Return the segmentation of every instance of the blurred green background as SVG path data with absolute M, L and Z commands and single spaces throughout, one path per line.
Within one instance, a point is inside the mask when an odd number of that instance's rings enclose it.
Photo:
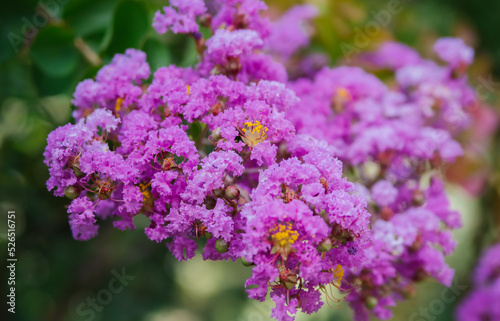
M 157 0 L 18 0 L 3 3 L 0 15 L 0 189 L 0 257 L 3 263 L 6 257 L 6 220 L 3 215 L 9 210 L 16 210 L 17 259 L 17 302 L 15 318 L 7 314 L 3 303 L 0 320 L 48 320 L 52 321 L 95 320 L 192 321 L 252 321 L 269 320 L 271 304 L 254 302 L 247 297 L 243 285 L 251 271 L 237 262 L 204 262 L 199 258 L 179 264 L 167 251 L 164 245 L 149 241 L 142 231 L 146 223 L 138 219 L 138 229 L 132 232 L 123 232 L 113 229 L 110 222 L 102 222 L 98 237 L 86 242 L 72 240 L 66 213 L 67 199 L 53 197 L 44 186 L 49 175 L 42 156 L 48 133 L 57 127 L 71 121 L 70 99 L 77 83 L 96 74 L 97 70 L 117 53 L 131 47 L 146 51 L 152 72 L 161 66 L 172 64 L 187 66 L 197 61 L 194 43 L 181 36 L 156 34 L 151 26 L 154 12 L 168 2 Z M 481 77 L 500 77 L 500 18 L 500 2 L 495 0 L 400 0 L 402 12 L 392 16 L 389 24 L 372 38 L 366 50 L 374 48 L 383 40 L 396 39 L 414 46 L 427 56 L 431 56 L 431 45 L 438 36 L 460 36 L 477 49 L 477 60 L 471 71 L 471 81 L 474 86 Z M 452 320 L 454 307 L 465 292 L 470 272 L 481 248 L 496 238 L 500 218 L 498 172 L 499 135 L 485 158 L 489 166 L 496 166 L 481 198 L 470 196 L 457 186 L 451 187 L 453 207 L 462 211 L 465 227 L 456 233 L 460 246 L 449 262 L 457 271 L 458 289 L 454 300 L 432 316 L 440 320 Z M 327 53 L 334 64 L 344 59 L 340 43 L 353 43 L 357 30 L 362 30 L 376 13 L 386 9 L 390 1 L 311 0 L 306 1 L 268 0 L 273 16 L 294 4 L 307 2 L 316 4 L 322 12 L 315 22 L 316 32 L 313 37 L 312 51 Z M 444 288 L 429 280 L 420 286 L 418 295 L 395 309 L 395 320 L 419 320 L 421 308 L 435 311 Z M 352 320 L 352 314 L 343 302 L 338 310 L 325 307 L 315 316 L 299 315 L 298 320 Z M 108 299 L 103 291 L 121 270 L 135 278 Z M 89 314 L 88 298 L 99 296 L 109 303 Z M 485 100 L 494 105 L 498 89 L 495 85 Z M 6 289 L 6 278 L 2 276 L 1 291 Z M 6 276 L 5 266 L 2 262 L 2 275 Z

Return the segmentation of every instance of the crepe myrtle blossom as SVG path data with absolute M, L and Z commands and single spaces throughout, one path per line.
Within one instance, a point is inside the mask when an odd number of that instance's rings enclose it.
M 471 291 L 460 304 L 456 312 L 457 320 L 462 321 L 497 320 L 500 318 L 500 309 L 496 303 L 500 295 L 500 244 L 497 243 L 485 250 L 481 257 L 473 275 L 473 287 Z
M 273 22 L 271 34 L 266 40 L 266 46 L 272 54 L 279 57 L 284 61 L 288 59 L 301 48 L 308 46 L 310 39 L 309 34 L 312 28 L 308 24 L 309 21 L 316 17 L 319 13 L 318 9 L 311 5 L 301 5 L 299 6 L 294 6 L 282 15 L 277 21 Z
M 193 33 L 198 32 L 199 27 L 195 19 L 206 12 L 206 8 L 203 0 L 193 0 L 189 1 L 179 0 L 170 0 L 170 7 L 163 7 L 163 13 L 160 11 L 156 12 L 153 22 L 153 26 L 156 31 L 161 34 L 166 33 L 169 29 L 176 33 Z
M 451 209 L 441 179 L 429 173 L 441 170 L 443 164 L 450 163 L 463 154 L 463 149 L 454 137 L 469 125 L 468 113 L 475 100 L 465 74 L 455 72 L 456 67 L 450 59 L 441 57 L 450 66 L 442 66 L 419 57 L 415 51 L 402 45 L 387 44 L 380 51 L 363 58 L 374 67 L 394 69 L 397 88 L 390 88 L 374 76 L 356 67 L 324 68 L 311 79 L 300 79 L 288 84 L 307 105 L 298 103 L 287 111 L 287 117 L 294 124 L 299 137 L 314 141 L 323 141 L 332 146 L 332 151 L 347 167 L 355 171 L 353 178 L 366 189 L 361 189 L 371 214 L 372 247 L 360 268 L 344 270 L 344 280 L 355 286 L 346 299 L 354 309 L 357 320 L 367 320 L 371 313 L 382 319 L 392 318 L 391 306 L 414 293 L 415 284 L 430 277 L 450 286 L 454 272 L 445 262 L 445 256 L 452 252 L 456 244 L 450 231 L 461 226 L 459 214 Z M 312 147 L 294 142 L 292 152 L 301 155 L 310 151 Z M 444 44 L 458 46 L 463 51 L 471 52 L 450 39 Z M 438 42 L 434 50 L 443 50 L 443 42 Z
M 155 15 L 153 24 L 158 33 L 184 33 L 194 39 L 200 62 L 191 67 L 164 66 L 151 73 L 145 54 L 135 48 L 117 55 L 92 78 L 78 84 L 73 99 L 75 122 L 56 129 L 48 136 L 44 156 L 50 175 L 46 186 L 57 196 L 70 198 L 69 225 L 75 240 L 87 240 L 97 236 L 100 221 L 110 219 L 118 230 L 135 230 L 134 218 L 140 214 L 150 220 L 144 234 L 154 242 L 163 243 L 179 261 L 189 260 L 199 252 L 205 260 L 239 260 L 253 271 L 245 286 L 250 298 L 262 301 L 269 295 L 276 305 L 269 313 L 277 320 L 293 320 L 299 311 L 309 314 L 346 299 L 355 312 L 356 320 L 367 320 L 371 314 L 384 319 L 392 317 L 390 307 L 414 293 L 416 284 L 431 277 L 448 286 L 455 272 L 444 261 L 456 245 L 450 231 L 461 226 L 460 215 L 451 208 L 439 171 L 464 153 L 456 137 L 469 125 L 468 113 L 475 102 L 474 92 L 468 84 L 465 69 L 472 61 L 473 51 L 458 39 L 439 39 L 434 48 L 442 61 L 438 63 L 420 57 L 416 51 L 401 44 L 387 43 L 379 51 L 360 57 L 373 67 L 393 70 L 392 87 L 360 67 L 309 68 L 306 78 L 289 79 L 285 65 L 306 51 L 311 31 L 306 23 L 318 13 L 312 6 L 296 6 L 272 24 L 265 15 L 266 5 L 260 0 L 220 0 L 213 3 L 218 10 L 209 12 L 203 0 L 173 1 Z M 484 259 L 476 283 L 481 289 L 466 302 L 475 302 L 493 291 L 493 259 Z M 465 303 L 461 316 L 484 312 L 472 310 L 474 303 Z M 199 31 L 200 24 L 211 31 L 205 40 Z M 277 43 L 283 36 L 290 41 Z
M 73 113 L 73 118 L 78 119 L 83 118 L 89 115 L 95 108 L 106 108 L 112 111 L 116 114 L 123 113 L 123 110 L 136 102 L 143 92 L 141 86 L 142 82 L 148 78 L 150 74 L 150 68 L 146 60 L 146 55 L 142 51 L 134 49 L 127 49 L 125 54 L 118 54 L 112 59 L 111 63 L 100 69 L 95 78 L 95 80 L 91 79 L 87 79 L 81 82 L 76 88 L 72 102 L 77 108 Z
M 259 176 L 259 183 L 250 196 L 253 201 L 245 205 L 241 213 L 246 219 L 245 233 L 247 238 L 246 245 L 241 254 L 245 260 L 254 264 L 252 277 L 245 282 L 247 286 L 258 286 L 247 290 L 251 298 L 263 301 L 270 285 L 272 290 L 271 297 L 277 304 L 272 314 L 280 320 L 291 319 L 287 312 L 293 311 L 298 308 L 307 313 L 315 312 L 323 304 L 319 291 L 328 293 L 325 287 L 332 286 L 340 288 L 344 268 L 352 268 L 360 265 L 369 239 L 369 217 L 364 200 L 352 193 L 356 188 L 342 177 L 341 162 L 326 154 L 317 151 L 304 156 L 303 161 L 293 157 L 271 166 Z

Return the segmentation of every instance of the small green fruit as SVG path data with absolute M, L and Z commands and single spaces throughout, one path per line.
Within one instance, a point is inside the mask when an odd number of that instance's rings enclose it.
M 372 296 L 368 296 L 365 300 L 365 305 L 368 309 L 372 309 L 376 307 L 378 304 L 378 299 Z
M 80 195 L 81 190 L 77 187 L 73 185 L 69 185 L 71 186 L 66 187 L 64 193 L 67 198 L 71 200 L 72 200 L 76 198 Z
M 222 239 L 218 239 L 215 244 L 215 247 L 218 252 L 222 254 L 227 252 L 229 247 L 229 243 Z

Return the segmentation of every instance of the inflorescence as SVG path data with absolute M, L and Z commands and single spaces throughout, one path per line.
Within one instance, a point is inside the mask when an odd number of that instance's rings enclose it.
M 466 70 L 473 58 L 473 51 L 459 39 L 441 38 L 434 47 L 444 65 L 422 58 L 416 51 L 398 43 L 386 43 L 380 50 L 361 57 L 363 64 L 374 70 L 389 70 L 394 76 L 391 87 L 359 67 L 315 68 L 304 62 L 300 77 L 290 78 L 286 68 L 293 59 L 311 60 L 315 54 L 303 57 L 303 49 L 309 45 L 309 21 L 319 13 L 313 6 L 296 6 L 274 23 L 264 16 L 266 5 L 260 0 L 219 0 L 216 14 L 210 14 L 202 0 L 173 1 L 155 16 L 153 26 L 160 33 L 182 33 L 194 38 L 200 61 L 195 67 L 161 67 L 152 75 L 144 53 L 133 48 L 117 55 L 92 78 L 78 84 L 73 99 L 75 123 L 63 126 L 50 133 L 44 156 L 50 172 L 47 188 L 72 200 L 68 209 L 70 226 L 75 240 L 87 240 L 98 235 L 98 220 L 109 218 L 119 230 L 135 229 L 134 217 L 142 213 L 150 222 L 144 233 L 153 241 L 164 242 L 177 260 L 191 260 L 202 243 L 204 260 L 238 260 L 251 267 L 253 274 L 245 283 L 249 297 L 263 302 L 268 292 L 276 305 L 271 315 L 278 320 L 293 320 L 298 310 L 309 314 L 343 299 L 334 297 L 333 290 L 353 307 L 357 320 L 368 320 L 370 312 L 380 318 L 391 318 L 391 306 L 413 294 L 415 284 L 430 277 L 450 286 L 454 273 L 444 259 L 456 247 L 451 231 L 461 226 L 460 215 L 450 209 L 440 169 L 464 152 L 455 137 L 470 125 L 468 112 L 477 105 L 474 92 L 467 82 Z M 207 40 L 200 32 L 200 24 L 212 32 Z

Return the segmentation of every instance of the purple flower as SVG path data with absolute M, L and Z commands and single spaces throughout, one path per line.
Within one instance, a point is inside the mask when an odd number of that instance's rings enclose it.
M 291 8 L 280 17 L 280 19 L 274 22 L 270 36 L 266 40 L 266 46 L 270 52 L 280 57 L 284 60 L 289 59 L 291 55 L 301 48 L 307 46 L 309 43 L 309 32 L 306 23 L 317 16 L 319 12 L 317 8 L 311 5 L 298 5 Z
M 96 80 L 88 79 L 81 82 L 76 88 L 72 102 L 78 108 L 74 111 L 73 115 L 76 119 L 83 118 L 92 113 L 93 109 L 98 107 L 113 110 L 117 115 L 124 108 L 129 106 L 137 101 L 142 94 L 142 90 L 139 86 L 150 74 L 150 68 L 146 60 L 146 55 L 141 51 L 133 49 L 127 49 L 125 54 L 116 54 L 110 64 L 105 66 L 97 73 Z
M 381 206 L 387 206 L 391 204 L 396 200 L 398 192 L 396 188 L 388 181 L 382 180 L 376 183 L 372 188 L 372 194 L 371 196 L 374 201 Z
M 392 70 L 396 70 L 406 66 L 418 64 L 421 60 L 420 54 L 413 49 L 405 45 L 399 43 L 393 42 L 386 42 L 380 46 L 380 47 L 375 53 L 367 54 L 362 58 L 366 59 L 370 63 L 378 67 L 391 69 Z
M 498 304 L 498 299 L 500 296 L 500 283 L 498 281 L 496 286 L 491 288 L 484 288 L 478 289 L 469 294 L 456 311 L 456 318 L 460 321 L 472 321 L 495 320 L 500 320 L 500 308 Z
M 153 25 L 158 32 L 186 33 L 195 38 L 199 62 L 192 67 L 162 66 L 151 76 L 144 52 L 132 49 L 117 55 L 92 78 L 78 84 L 73 97 L 75 124 L 67 124 L 49 134 L 44 155 L 49 170 L 48 189 L 72 200 L 67 212 L 74 239 L 86 240 L 97 235 L 96 217 L 113 219 L 117 230 L 135 229 L 134 217 L 141 213 L 150 221 L 144 232 L 151 241 L 165 242 L 172 255 L 181 261 L 191 259 L 202 245 L 203 260 L 241 260 L 252 265 L 252 275 L 245 283 L 249 297 L 263 302 L 268 292 L 276 305 L 270 314 L 277 320 L 293 320 L 299 311 L 312 314 L 324 304 L 322 293 L 328 294 L 330 288 L 351 289 L 346 298 L 355 312 L 355 320 L 368 320 L 371 314 L 383 319 L 392 317 L 391 307 L 414 291 L 415 283 L 430 277 L 450 286 L 454 273 L 444 260 L 457 246 L 451 231 L 461 225 L 460 214 L 451 208 L 443 183 L 438 177 L 444 162 L 452 162 L 464 152 L 457 138 L 471 123 L 469 112 L 477 103 L 474 89 L 468 85 L 465 69 L 472 62 L 473 51 L 458 39 L 440 39 L 434 47 L 447 67 L 421 57 L 417 52 L 401 44 L 387 43 L 376 52 L 360 58 L 374 67 L 395 71 L 389 83 L 358 67 L 326 67 L 321 53 L 304 58 L 294 54 L 309 44 L 309 21 L 319 13 L 313 6 L 295 6 L 272 25 L 264 11 L 268 8 L 261 0 L 219 0 L 210 4 L 210 14 L 202 0 L 171 0 L 169 5 L 156 13 Z M 465 321 L 498 316 L 496 307 L 477 307 L 477 302 L 498 295 L 498 250 L 495 246 L 483 256 L 474 276 L 476 289 L 457 314 Z M 203 26 L 211 28 L 207 40 L 199 33 L 198 18 Z
M 215 33 L 207 42 L 207 57 L 217 64 L 225 64 L 228 58 L 238 58 L 248 54 L 254 50 L 262 47 L 263 44 L 259 34 L 252 30 L 240 30 L 230 31 L 222 29 L 218 29 Z
M 217 13 L 212 20 L 212 29 L 216 30 L 222 27 L 228 26 L 229 28 L 240 29 L 245 28 L 256 31 L 262 38 L 269 36 L 271 25 L 267 17 L 263 16 L 262 12 L 267 9 L 265 2 L 260 0 L 216 0 L 221 5 L 218 9 Z
M 286 296 L 282 294 L 276 294 L 272 293 L 271 298 L 276 304 L 276 307 L 272 309 L 271 317 L 275 318 L 276 320 L 285 321 L 293 321 L 296 313 L 297 312 L 296 307 L 298 304 L 298 299 L 293 299 L 288 302 Z
M 485 286 L 492 285 L 500 279 L 500 244 L 495 244 L 486 250 L 482 255 L 474 274 L 474 282 L 476 286 Z
M 198 32 L 199 28 L 198 24 L 196 22 L 196 18 L 206 12 L 206 8 L 203 0 L 170 0 L 170 7 L 163 7 L 164 14 L 157 10 L 153 22 L 153 26 L 158 33 L 163 34 L 167 32 L 170 28 L 175 33 L 193 33 Z
M 70 213 L 69 219 L 70 219 L 69 223 L 71 227 L 72 233 L 74 238 L 78 240 L 87 240 L 96 236 L 97 234 L 98 226 L 95 224 L 96 220 L 94 214 L 95 209 L 95 205 L 86 197 L 82 197 L 74 199 L 68 209 L 68 213 Z
M 201 160 L 200 164 L 201 168 L 195 172 L 191 180 L 188 181 L 188 185 L 185 192 L 181 196 L 187 201 L 200 204 L 211 191 L 222 187 L 226 175 L 231 174 L 234 176 L 239 176 L 243 173 L 244 168 L 241 164 L 242 160 L 239 155 L 232 151 L 223 151 L 219 152 L 213 152 L 207 157 Z
M 441 38 L 436 42 L 434 46 L 434 50 L 439 56 L 442 60 L 448 63 L 452 67 L 468 66 L 472 63 L 474 56 L 474 50 L 466 45 L 462 39 L 458 38 Z

